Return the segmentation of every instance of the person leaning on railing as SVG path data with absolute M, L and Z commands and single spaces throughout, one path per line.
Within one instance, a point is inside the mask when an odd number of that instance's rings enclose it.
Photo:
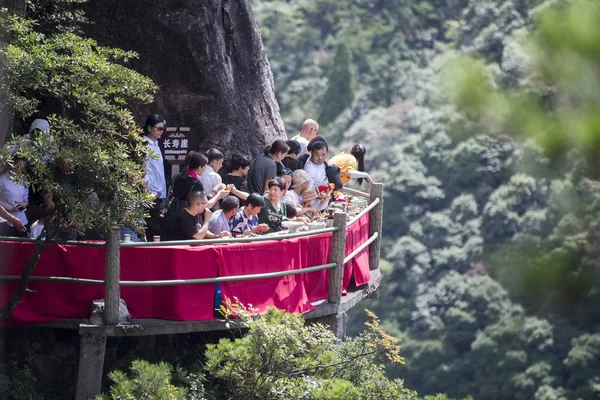
M 373 183 L 372 178 L 365 172 L 364 161 L 366 150 L 365 146 L 361 144 L 355 144 L 350 151 L 350 153 L 342 152 L 330 159 L 329 164 L 332 165 L 337 165 L 340 169 L 340 178 L 344 186 L 348 184 L 351 179 L 357 179 L 358 186 L 362 184 L 363 179 L 366 179 L 369 183 Z
M 23 223 L 17 218 L 12 215 L 1 206 L 0 207 L 0 217 L 4 219 L 7 222 L 2 222 L 1 225 L 6 225 L 6 231 L 10 230 L 15 229 L 19 232 L 24 233 L 27 231 Z M 0 231 L 5 232 L 5 227 L 1 227 Z M 5 234 L 0 236 L 6 236 Z
M 230 233 L 232 229 L 230 221 L 237 214 L 239 207 L 239 200 L 237 197 L 230 195 L 223 199 L 220 209 L 213 212 L 213 214 L 209 223 L 209 231 L 216 235 L 220 235 L 224 232 Z
M 268 181 L 267 185 L 269 190 L 267 195 L 263 197 L 264 202 L 258 215 L 258 222 L 263 226 L 267 226 L 268 230 L 259 233 L 269 233 L 281 231 L 285 229 L 281 223 L 283 220 L 290 217 L 288 214 L 287 205 L 282 199 L 283 194 L 286 189 L 286 183 L 280 178 L 275 178 Z M 238 197 L 245 199 L 249 202 L 250 196 L 258 195 L 257 193 L 249 194 L 235 189 L 230 184 L 231 193 Z
M 285 229 L 282 224 L 283 220 L 288 217 L 287 212 L 287 204 L 281 199 L 286 188 L 285 182 L 281 178 L 276 178 L 268 181 L 268 196 L 265 197 L 265 204 L 258 216 L 259 218 L 259 222 L 266 224 L 269 228 L 268 233 L 281 231 Z
M 13 217 L 19 220 L 23 225 L 27 225 L 28 221 L 25 211 L 28 207 L 29 189 L 14 179 L 13 173 L 24 170 L 26 166 L 26 161 L 21 158 L 14 157 L 14 165 L 0 175 L 0 206 Z M 0 234 L 0 236 L 27 236 L 24 232 L 16 228 L 14 223 L 9 224 L 2 224 Z M 11 217 L 10 221 L 14 221 Z
M 223 232 L 218 235 L 213 234 L 209 229 L 209 224 L 213 213 L 207 207 L 208 200 L 205 193 L 198 191 L 194 191 L 189 194 L 186 207 L 181 211 L 174 215 L 169 222 L 173 224 L 172 229 L 173 234 L 172 240 L 190 240 L 213 239 L 224 237 L 231 237 L 230 232 Z
M 259 224 L 258 216 L 265 204 L 264 197 L 256 193 L 249 194 L 245 192 L 241 192 L 234 188 L 233 188 L 231 193 L 246 200 L 246 205 L 241 209 L 237 213 L 231 220 L 231 231 L 233 235 L 237 237 L 252 234 L 259 234 L 264 233 L 268 230 L 268 226 L 265 224 Z

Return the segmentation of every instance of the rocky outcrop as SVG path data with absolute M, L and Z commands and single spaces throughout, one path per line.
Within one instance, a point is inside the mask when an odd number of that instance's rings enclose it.
M 279 114 L 279 107 L 275 98 L 272 73 L 264 50 L 260 33 L 247 0 L 94 0 L 86 4 L 84 9 L 92 24 L 85 27 L 86 34 L 97 40 L 100 44 L 139 52 L 139 59 L 131 62 L 131 67 L 154 80 L 161 87 L 154 104 L 135 108 L 136 115 L 142 124 L 147 114 L 156 112 L 164 115 L 170 126 L 188 126 L 197 133 L 199 145 L 202 150 L 215 146 L 228 151 L 234 150 L 257 154 L 264 144 L 285 136 L 285 130 Z

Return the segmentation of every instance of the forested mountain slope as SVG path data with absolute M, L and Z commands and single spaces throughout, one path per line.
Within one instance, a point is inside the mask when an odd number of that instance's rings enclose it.
M 384 262 L 386 277 L 378 299 L 367 305 L 381 317 L 386 328 L 403 338 L 407 365 L 391 373 L 422 393 L 444 392 L 455 398 L 471 395 L 476 399 L 592 399 L 600 397 L 600 295 L 599 272 L 600 182 L 590 177 L 588 166 L 575 151 L 563 157 L 546 157 L 534 143 L 496 134 L 468 120 L 445 100 L 441 88 L 453 77 L 441 73 L 448 60 L 465 53 L 485 59 L 489 75 L 498 86 L 529 91 L 540 97 L 552 90 L 528 75 L 528 57 L 522 41 L 536 25 L 536 16 L 559 1 L 501 0 L 441 0 L 419 1 L 397 0 L 252 0 L 274 75 L 277 95 L 288 134 L 293 135 L 305 117 L 316 117 L 322 125 L 321 134 L 344 150 L 356 141 L 367 144 L 368 171 L 386 184 Z M 360 325 L 360 316 L 354 316 L 353 325 Z

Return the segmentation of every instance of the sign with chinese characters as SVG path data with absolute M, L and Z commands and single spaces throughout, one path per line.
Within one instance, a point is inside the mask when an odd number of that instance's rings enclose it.
M 165 159 L 182 163 L 187 153 L 196 149 L 197 149 L 197 143 L 196 136 L 191 131 L 190 127 L 167 127 L 165 134 L 161 137 Z
M 170 170 L 171 176 L 178 174 L 188 152 L 198 150 L 197 137 L 195 133 L 188 127 L 167 127 L 166 130 L 161 139 L 165 159 L 171 166 Z

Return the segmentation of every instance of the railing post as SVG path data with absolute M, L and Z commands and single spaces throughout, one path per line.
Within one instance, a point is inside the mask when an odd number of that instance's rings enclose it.
M 369 248 L 369 260 L 370 270 L 375 270 L 379 268 L 381 242 L 383 217 L 383 183 L 374 183 L 371 185 L 370 198 L 370 202 L 372 202 L 376 199 L 379 199 L 379 203 L 369 212 L 370 226 L 370 230 L 369 234 L 370 238 L 376 231 L 378 233 L 378 237 L 372 242 Z
M 341 300 L 343 276 L 344 268 L 343 261 L 345 257 L 346 237 L 346 232 L 347 218 L 346 213 L 339 211 L 334 214 L 333 227 L 339 228 L 333 234 L 330 257 L 330 263 L 336 263 L 336 267 L 329 269 L 328 275 L 329 279 L 328 284 L 328 303 L 340 303 Z
M 117 226 L 112 226 L 108 233 L 106 240 L 105 257 L 105 287 L 104 324 L 111 326 L 117 325 L 119 321 L 120 291 L 119 280 L 120 282 L 120 228 Z

